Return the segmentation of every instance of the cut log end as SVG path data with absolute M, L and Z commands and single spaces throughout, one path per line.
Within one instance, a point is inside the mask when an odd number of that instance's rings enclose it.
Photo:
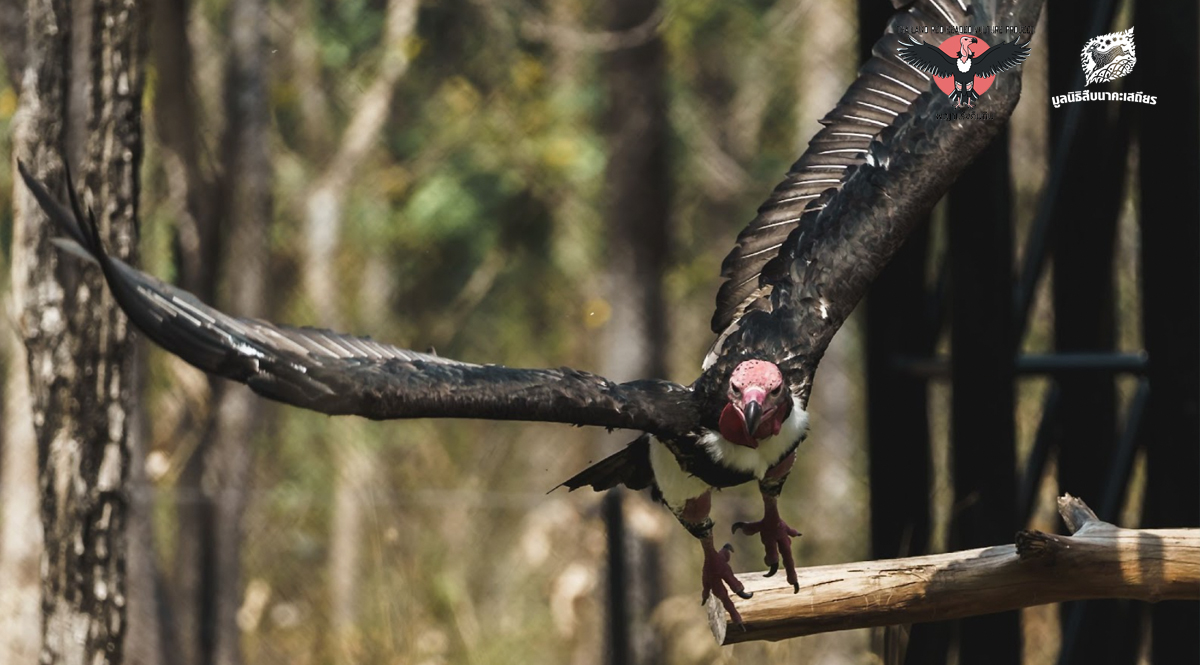
M 726 634 L 731 626 L 735 631 L 740 628 L 735 624 L 730 624 L 728 616 L 720 601 L 716 598 L 715 594 L 710 594 L 705 604 L 705 606 L 710 628 L 718 644 L 726 644 Z

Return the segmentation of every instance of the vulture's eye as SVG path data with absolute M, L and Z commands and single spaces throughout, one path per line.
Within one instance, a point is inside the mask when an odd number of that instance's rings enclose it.
M 782 385 L 778 386 L 777 386 L 769 393 L 773 396 L 778 396 L 781 392 Z

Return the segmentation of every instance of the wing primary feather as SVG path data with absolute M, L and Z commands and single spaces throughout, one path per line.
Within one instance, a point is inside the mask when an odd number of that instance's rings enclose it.
M 763 229 L 767 229 L 780 226 L 792 224 L 798 221 L 799 218 L 791 218 L 768 224 L 766 224 L 759 228 Z
M 888 123 L 860 116 L 851 115 L 847 115 L 847 117 L 856 120 L 881 127 L 887 127 Z
M 773 251 L 779 248 L 784 243 L 779 243 L 743 256 L 743 258 L 750 258 Z
M 804 194 L 791 197 L 782 198 L 772 202 L 777 204 L 788 203 L 793 201 L 814 199 L 820 195 L 818 194 Z M 787 220 L 790 222 L 799 221 L 799 217 L 798 217 Z M 762 227 L 767 229 L 767 226 Z
M 517 369 L 494 365 L 479 365 L 380 344 L 372 340 L 321 329 L 283 326 L 264 321 L 232 317 L 201 302 L 192 295 L 140 271 L 107 254 L 92 210 L 83 213 L 68 172 L 66 186 L 71 207 L 62 206 L 20 162 L 17 167 L 38 203 L 67 238 L 58 244 L 98 262 L 116 301 L 135 326 L 156 343 L 199 369 L 244 383 L 266 397 L 330 415 L 353 414 L 375 419 L 441 417 L 529 420 L 635 429 L 678 438 L 695 429 L 702 420 L 693 390 L 668 381 L 646 380 L 617 384 L 602 377 L 572 369 Z
M 932 4 L 936 11 L 938 11 L 947 25 L 954 25 L 954 20 L 946 9 L 940 6 L 939 2 L 933 2 Z
M 878 105 L 873 104 L 863 101 L 857 101 L 856 103 L 860 105 L 868 107 L 893 116 L 897 116 L 899 113 Z
M 899 96 L 888 92 L 873 88 L 867 88 L 868 91 L 879 95 L 884 96 L 899 102 L 903 103 L 906 107 L 910 105 L 910 102 Z
M 886 151 L 874 148 L 872 143 L 906 120 L 915 102 L 923 96 L 932 97 L 930 70 L 953 68 L 953 58 L 914 37 L 925 27 L 963 26 L 969 22 L 968 15 L 946 0 L 914 0 L 892 18 L 887 32 L 873 45 L 872 56 L 861 66 L 858 76 L 833 109 L 820 120 L 823 127 L 813 138 L 807 149 L 788 172 L 787 179 L 772 192 L 748 226 L 738 236 L 737 243 L 723 261 L 721 273 L 725 279 L 718 292 L 711 327 L 718 336 L 725 334 L 747 312 L 755 310 L 756 289 L 774 279 L 787 278 L 767 275 L 766 267 L 793 248 L 796 228 L 812 223 L 828 200 L 819 207 L 811 205 L 828 195 L 836 197 L 842 185 L 862 163 L 887 164 Z M 927 59 L 935 59 L 941 65 L 918 62 Z M 838 143 L 861 139 L 862 145 Z
M 919 91 L 914 87 L 907 84 L 900 80 L 885 74 L 880 73 L 879 76 L 880 76 L 899 85 L 900 85 L 909 90 L 915 94 L 919 94 Z

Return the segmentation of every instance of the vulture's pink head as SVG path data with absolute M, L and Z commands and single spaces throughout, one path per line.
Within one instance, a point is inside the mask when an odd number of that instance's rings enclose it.
M 977 43 L 978 39 L 972 36 L 962 36 L 960 39 L 960 58 L 964 60 L 971 58 L 973 54 L 971 50 L 971 45 Z
M 727 397 L 729 401 L 722 411 L 719 422 L 719 429 L 722 436 L 732 443 L 756 449 L 759 441 L 776 435 L 791 411 L 792 403 L 790 391 L 785 388 L 781 371 L 775 363 L 759 360 L 746 360 L 737 366 L 730 377 Z

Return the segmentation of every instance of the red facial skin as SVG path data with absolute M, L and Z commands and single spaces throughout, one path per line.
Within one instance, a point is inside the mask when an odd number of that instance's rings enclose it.
M 777 435 L 790 412 L 792 404 L 789 391 L 784 388 L 782 374 L 774 363 L 758 360 L 747 360 L 738 365 L 730 377 L 728 397 L 730 401 L 724 408 L 719 419 L 719 431 L 724 438 L 732 443 L 751 448 L 757 448 L 760 440 Z M 755 409 L 750 404 L 756 404 L 761 414 L 754 432 L 750 432 L 747 422 L 747 409 Z

